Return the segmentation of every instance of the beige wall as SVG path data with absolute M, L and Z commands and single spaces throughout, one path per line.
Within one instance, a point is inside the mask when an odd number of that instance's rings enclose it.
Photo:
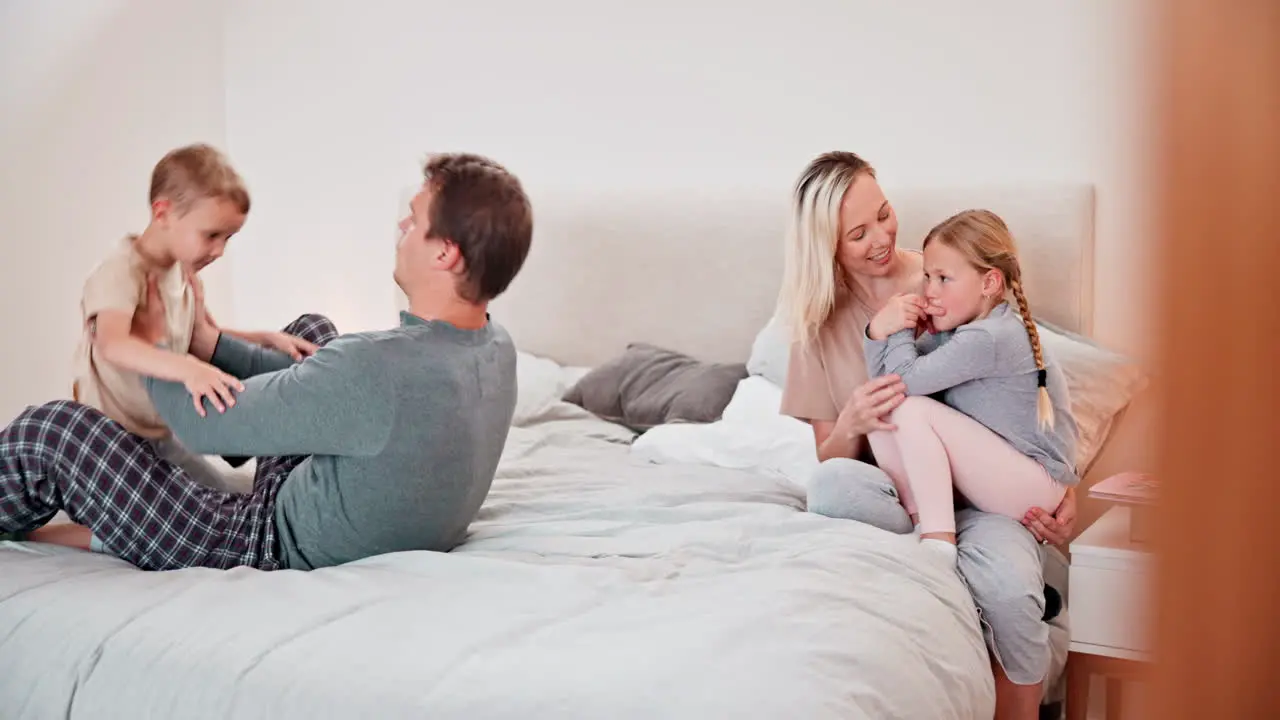
M 784 191 L 800 167 L 816 152 L 835 147 L 859 150 L 875 162 L 888 184 L 1066 179 L 1091 181 L 1098 187 L 1096 336 L 1111 346 L 1146 358 L 1149 280 L 1140 147 L 1147 131 L 1141 4 L 1138 0 L 984 0 L 929 8 L 870 0 L 812 0 L 739 15 L 733 31 L 713 5 L 656 0 L 635 11 L 583 0 L 482 7 L 444 2 L 323 4 L 283 0 L 196 1 L 80 0 L 75 3 L 0 3 L 0 243 L 5 243 L 0 279 L 0 415 L 67 392 L 81 280 L 108 243 L 145 222 L 147 172 L 164 149 L 200 138 L 227 146 L 255 196 L 250 220 L 206 281 L 220 321 L 277 327 L 305 310 L 327 311 L 347 330 L 392 323 L 397 295 L 390 281 L 394 223 L 417 160 L 431 150 L 478 149 L 511 165 L 534 188 L 748 185 Z M 1126 430 L 1109 465 L 1134 467 L 1145 454 L 1145 434 Z
M 126 232 L 142 230 L 147 218 L 147 196 L 150 168 L 168 148 L 196 140 L 225 144 L 222 24 L 221 4 L 196 0 L 77 0 L 73 2 L 7 2 L 0 5 L 0 326 L 0 415 L 8 419 L 23 406 L 69 395 L 70 362 L 79 329 L 78 300 L 83 278 L 111 243 Z M 216 267 L 207 281 L 214 305 L 229 306 L 228 266 Z

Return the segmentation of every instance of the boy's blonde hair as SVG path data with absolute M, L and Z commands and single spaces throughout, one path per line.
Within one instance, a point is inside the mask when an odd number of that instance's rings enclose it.
M 1005 222 L 996 214 L 987 210 L 966 210 L 950 217 L 933 228 L 925 238 L 923 246 L 927 248 L 931 242 L 938 242 L 959 252 L 980 272 L 996 269 L 1002 276 L 1005 288 L 1014 296 L 1032 348 L 1038 373 L 1038 418 L 1041 428 L 1054 426 L 1052 403 L 1047 390 L 1047 374 L 1040 337 L 1023 289 L 1020 264 L 1018 260 L 1016 242 Z
M 844 279 L 836 261 L 840 207 L 846 192 L 858 176 L 864 173 L 875 177 L 874 167 L 852 152 L 834 151 L 820 155 L 807 165 L 794 187 L 786 237 L 783 279 L 778 297 L 777 315 L 788 327 L 793 340 L 805 344 L 813 339 L 834 308 L 838 289 Z
M 250 207 L 250 197 L 241 177 L 230 165 L 223 153 L 210 145 L 198 143 L 171 150 L 157 163 L 153 170 L 150 189 L 150 203 L 162 198 L 170 199 L 179 215 L 185 214 L 197 200 L 208 198 L 227 200 L 234 204 L 241 214 L 248 214 Z

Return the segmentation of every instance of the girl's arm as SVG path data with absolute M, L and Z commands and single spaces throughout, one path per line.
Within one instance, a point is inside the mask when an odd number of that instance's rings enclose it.
M 909 396 L 930 395 L 974 379 L 988 376 L 996 370 L 996 344 L 993 336 L 982 328 L 963 328 L 955 332 L 948 342 L 942 343 L 926 354 L 921 352 L 915 341 L 913 329 L 900 330 L 882 341 L 863 338 L 868 370 L 875 374 L 894 374 L 902 378 Z

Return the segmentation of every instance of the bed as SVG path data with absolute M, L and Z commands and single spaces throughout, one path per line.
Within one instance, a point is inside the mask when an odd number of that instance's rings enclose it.
M 780 270 L 785 193 L 703 193 L 656 196 L 536 197 L 536 244 L 524 272 L 491 313 L 512 332 L 520 351 L 518 410 L 494 486 L 465 543 L 450 553 L 399 553 L 309 573 L 188 570 L 146 574 L 112 558 L 35 544 L 0 544 L 0 717 L 333 718 L 361 715 L 383 718 L 925 718 L 939 720 L 991 717 L 995 691 L 973 605 L 957 577 L 925 561 L 913 539 L 804 512 L 805 457 L 796 453 L 796 429 L 776 415 L 777 345 L 769 323 Z M 1032 306 L 1067 337 L 1083 342 L 1091 326 L 1093 189 L 1075 185 L 887 190 L 901 217 L 900 240 L 905 246 L 954 209 L 983 204 L 1004 213 L 1023 243 Z M 636 432 L 561 399 L 575 382 L 637 340 L 654 343 L 711 362 L 743 362 L 754 368 L 718 422 Z M 1060 676 L 1069 614 L 1054 620 Z M 749 437 L 752 429 L 775 438 L 774 452 Z M 1047 568 L 1066 574 L 1060 556 L 1048 551 Z

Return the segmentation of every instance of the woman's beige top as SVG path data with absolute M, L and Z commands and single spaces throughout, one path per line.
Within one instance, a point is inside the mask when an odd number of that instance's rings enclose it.
M 849 292 L 839 292 L 833 310 L 812 341 L 802 348 L 799 342 L 792 343 L 781 403 L 782 414 L 809 421 L 835 421 L 854 390 L 868 380 L 863 347 L 864 332 L 870 320 L 880 308 L 872 308 Z M 923 263 L 921 254 L 914 251 L 899 250 L 900 255 L 913 271 L 904 274 L 896 293 L 921 292 Z

